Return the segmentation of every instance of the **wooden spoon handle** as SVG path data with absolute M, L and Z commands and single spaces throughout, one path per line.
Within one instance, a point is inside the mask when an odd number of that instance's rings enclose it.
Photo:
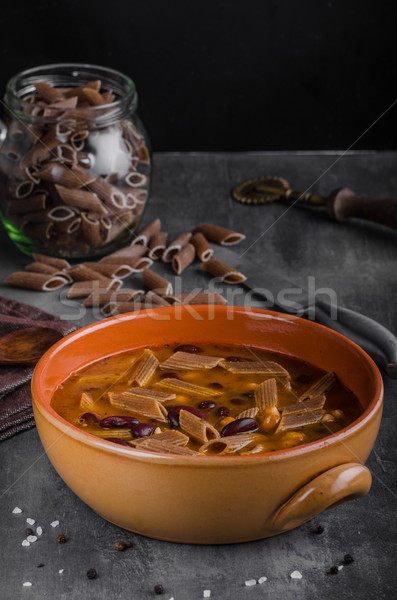
M 328 211 L 331 217 L 339 221 L 343 221 L 350 217 L 360 218 L 378 223 L 392 228 L 397 229 L 397 200 L 387 199 L 378 199 L 364 198 L 356 196 L 353 191 L 348 188 L 343 188 L 333 191 L 327 200 Z

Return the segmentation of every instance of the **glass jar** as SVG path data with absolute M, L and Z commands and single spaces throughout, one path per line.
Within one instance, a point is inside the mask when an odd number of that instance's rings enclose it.
M 18 74 L 8 82 L 5 95 L 6 115 L 6 132 L 0 151 L 0 216 L 9 236 L 22 251 L 28 254 L 36 251 L 54 256 L 81 258 L 106 254 L 126 245 L 139 225 L 148 197 L 150 169 L 150 155 L 147 135 L 136 113 L 138 98 L 133 80 L 121 73 L 104 67 L 75 64 L 54 64 L 31 69 Z

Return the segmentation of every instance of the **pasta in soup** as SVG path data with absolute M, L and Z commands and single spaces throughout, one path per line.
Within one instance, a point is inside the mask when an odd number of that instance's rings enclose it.
M 305 444 L 330 435 L 345 427 L 358 417 L 361 411 L 357 398 L 338 379 L 334 373 L 327 373 L 312 365 L 298 359 L 249 347 L 187 344 L 176 344 L 137 350 L 105 358 L 70 376 L 56 391 L 52 400 L 52 407 L 67 421 L 86 432 L 111 442 L 148 452 L 201 456 L 262 454 Z

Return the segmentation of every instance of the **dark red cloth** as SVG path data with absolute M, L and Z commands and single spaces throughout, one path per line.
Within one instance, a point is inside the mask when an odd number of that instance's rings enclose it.
M 35 425 L 33 417 L 30 388 L 30 382 L 34 367 L 9 366 L 0 368 L 0 441 L 4 440 Z M 0 337 L 19 329 L 35 326 L 52 327 L 64 335 L 73 332 L 77 327 L 35 307 L 9 299 L 0 296 Z

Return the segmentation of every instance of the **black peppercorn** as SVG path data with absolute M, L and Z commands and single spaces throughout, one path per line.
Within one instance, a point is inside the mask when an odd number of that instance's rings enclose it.
M 156 595 L 160 595 L 164 593 L 165 592 L 164 587 L 160 584 L 158 584 L 154 586 L 154 591 Z
M 322 525 L 318 525 L 316 529 L 315 528 L 315 533 L 320 534 L 322 534 L 324 531 L 324 526 Z
M 126 547 L 124 543 L 125 542 L 120 542 L 120 541 L 115 543 L 115 548 L 119 551 L 123 551 L 127 548 Z
M 90 568 L 87 572 L 87 576 L 89 579 L 93 579 L 97 578 L 98 575 L 96 570 L 94 568 Z
M 41 568 L 45 566 L 45 564 L 41 562 L 41 564 L 40 562 L 37 566 L 37 568 Z
M 67 539 L 65 535 L 63 534 L 59 534 L 56 539 L 59 544 L 63 544 L 66 543 Z
M 27 529 L 26 527 L 25 533 L 27 536 L 32 535 L 34 535 L 34 532 L 32 528 L 28 527 Z
M 344 560 L 345 564 L 351 564 L 354 560 L 353 556 L 350 554 L 345 554 L 344 556 Z
M 130 540 L 126 540 L 123 542 L 125 547 L 127 548 L 131 548 L 132 546 L 132 542 Z
M 339 570 L 337 565 L 335 565 L 331 567 L 329 572 L 331 573 L 329 574 L 337 574 Z

